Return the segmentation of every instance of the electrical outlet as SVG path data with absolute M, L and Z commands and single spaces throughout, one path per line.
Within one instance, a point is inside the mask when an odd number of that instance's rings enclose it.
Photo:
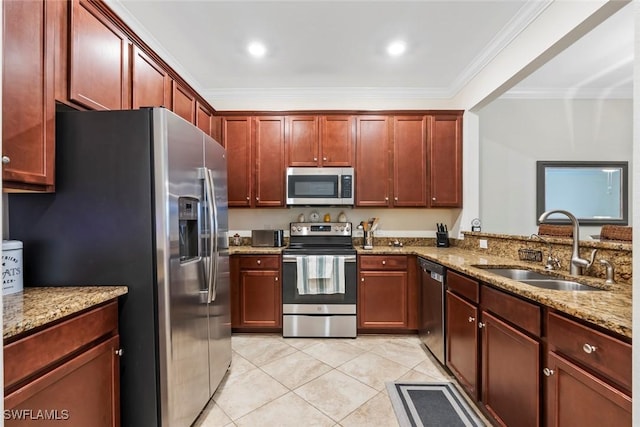
M 483 249 L 487 249 L 488 247 L 488 241 L 485 239 L 479 239 L 479 247 Z

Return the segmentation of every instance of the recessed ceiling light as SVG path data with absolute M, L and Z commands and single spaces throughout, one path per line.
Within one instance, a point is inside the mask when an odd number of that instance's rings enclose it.
M 398 56 L 403 54 L 406 50 L 406 44 L 402 41 L 397 41 L 390 43 L 387 47 L 387 53 L 392 56 Z
M 266 48 L 263 43 L 257 42 L 252 42 L 248 45 L 247 49 L 250 55 L 257 58 L 262 57 L 266 54 Z

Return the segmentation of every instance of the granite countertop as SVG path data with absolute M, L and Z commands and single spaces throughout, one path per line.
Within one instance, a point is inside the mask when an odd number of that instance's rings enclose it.
M 374 246 L 373 250 L 355 247 L 359 255 L 393 254 L 402 255 L 418 255 L 436 262 L 499 288 L 592 323 L 629 338 L 632 338 L 632 287 L 628 284 L 605 284 L 604 280 L 586 276 L 571 276 L 566 269 L 556 270 L 553 274 L 569 279 L 604 289 L 604 291 L 564 291 L 543 289 L 497 275 L 476 266 L 477 265 L 516 266 L 544 272 L 543 266 L 503 257 L 483 254 L 482 252 L 453 247 L 447 248 L 438 248 L 434 246 L 406 246 L 402 247 Z M 280 254 L 283 248 L 269 248 L 245 246 L 234 246 L 229 249 L 231 255 L 272 254 Z
M 102 303 L 128 293 L 127 286 L 88 286 L 86 287 L 26 287 L 20 292 L 3 296 L 3 339 L 7 339 Z
M 287 247 L 264 247 L 242 246 L 230 246 L 229 251 L 230 255 L 256 255 L 271 254 L 278 255 L 282 253 L 282 250 Z
M 475 265 L 518 266 L 528 269 L 544 272 L 542 264 L 534 264 L 502 257 L 487 255 L 474 251 L 452 247 L 448 248 L 441 248 L 421 246 L 407 246 L 399 248 L 381 246 L 368 249 L 356 248 L 359 255 L 378 254 L 418 255 L 431 260 L 492 285 L 565 313 L 595 324 L 626 337 L 632 338 L 632 287 L 628 284 L 605 284 L 604 280 L 586 276 L 571 276 L 566 269 L 556 270 L 552 274 L 604 289 L 604 291 L 564 291 L 543 289 L 497 275 Z

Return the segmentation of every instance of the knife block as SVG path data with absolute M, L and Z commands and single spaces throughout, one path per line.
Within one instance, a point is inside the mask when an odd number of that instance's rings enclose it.
M 449 247 L 450 245 L 448 232 L 436 232 L 436 246 L 439 247 Z

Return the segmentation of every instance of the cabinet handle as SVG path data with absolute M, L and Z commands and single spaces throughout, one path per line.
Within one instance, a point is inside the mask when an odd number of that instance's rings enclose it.
M 598 348 L 594 346 L 587 343 L 586 342 L 583 346 L 583 351 L 588 354 L 590 354 L 596 351 L 597 349 Z
M 261 260 L 259 258 L 257 261 L 258 266 L 259 265 L 261 264 Z
M 384 265 L 386 265 L 386 260 L 383 260 L 382 263 Z
M 115 355 L 120 356 L 120 357 L 123 356 L 124 350 L 122 349 L 116 349 L 115 351 Z
M 247 201 L 251 199 L 250 198 L 248 195 L 246 198 Z
M 387 197 L 385 197 L 385 201 L 388 201 L 390 199 Z
M 323 161 L 327 161 L 327 157 L 323 157 Z
M 317 161 L 318 160 L 316 156 L 315 158 L 314 156 L 313 161 Z
M 473 323 L 475 321 L 475 317 L 469 316 L 468 321 L 469 323 Z
M 9 164 L 11 160 L 10 161 L 10 157 L 6 156 L 2 156 L 2 163 L 5 164 Z
M 397 201 L 398 201 L 398 197 L 394 197 L 394 200 Z
M 432 197 L 432 201 L 436 201 L 436 197 Z
M 275 281 L 277 282 L 279 280 L 278 277 L 275 277 Z
M 361 279 L 361 282 L 364 282 L 365 280 L 363 276 Z
M 551 369 L 547 368 L 544 368 L 543 370 L 543 374 L 548 377 L 554 375 L 555 371 Z
M 485 327 L 486 325 L 486 323 L 480 322 L 478 324 L 478 328 L 481 329 Z
M 254 198 L 257 200 L 255 201 L 259 201 L 259 197 Z

